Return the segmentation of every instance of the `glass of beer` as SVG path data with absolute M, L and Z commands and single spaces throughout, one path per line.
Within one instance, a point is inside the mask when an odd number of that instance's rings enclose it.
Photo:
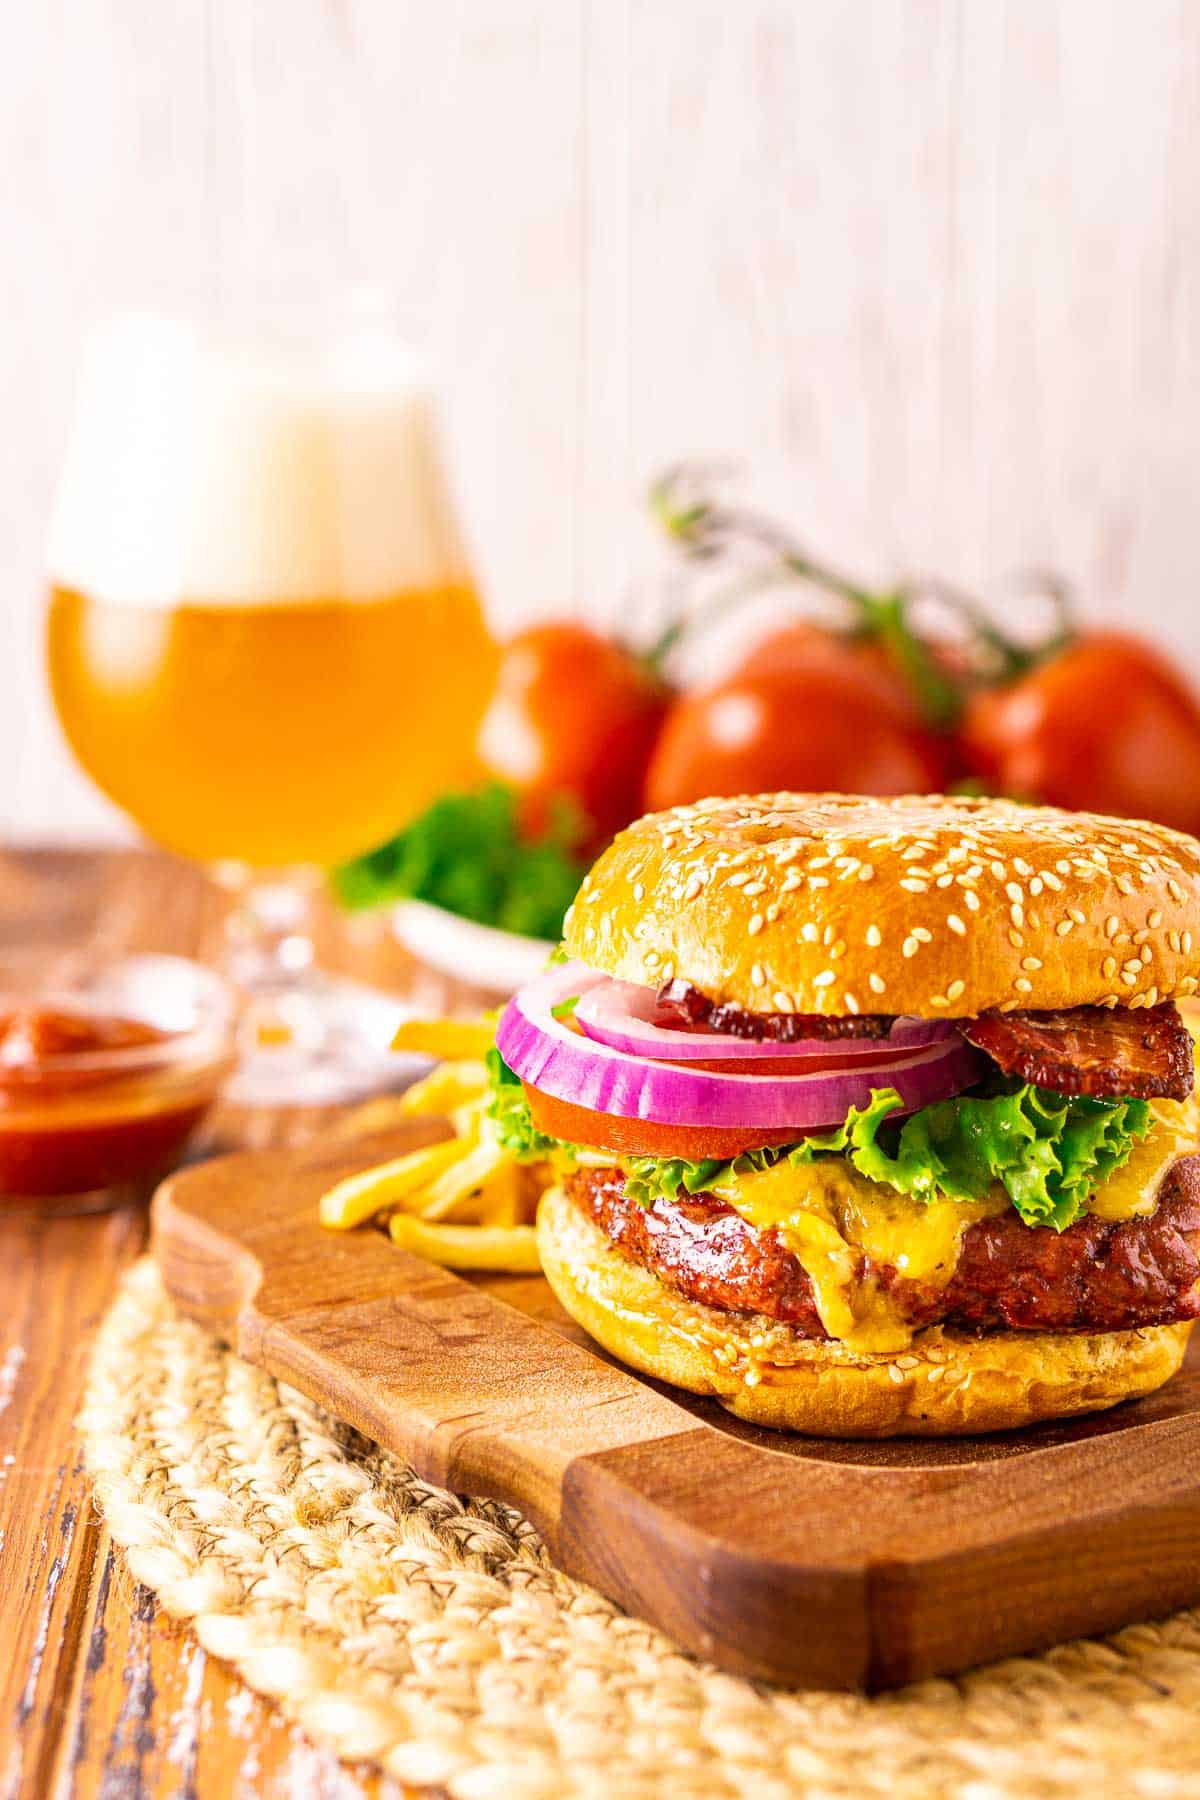
M 233 915 L 241 986 L 276 1002 L 275 1017 L 291 1022 L 263 1056 L 258 1085 L 302 1101 L 369 1086 L 372 1056 L 354 1057 L 343 990 L 334 996 L 339 1069 L 321 1015 L 332 989 L 313 975 L 302 921 L 313 873 L 376 846 L 441 793 L 472 779 L 475 732 L 491 689 L 497 657 L 467 565 L 440 458 L 430 379 L 380 307 L 272 319 L 232 332 L 160 315 L 125 315 L 97 333 L 88 350 L 49 543 L 48 661 L 54 701 L 70 747 L 96 784 L 158 844 L 238 876 L 244 892 Z M 239 1072 L 242 1098 L 256 1090 L 254 1054 Z

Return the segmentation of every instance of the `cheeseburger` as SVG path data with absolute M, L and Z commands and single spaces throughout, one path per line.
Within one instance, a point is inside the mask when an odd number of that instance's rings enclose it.
M 1191 1038 L 1176 1006 L 1200 981 L 1200 843 L 1163 827 L 976 798 L 781 795 L 705 802 L 641 819 L 602 853 L 567 916 L 562 961 L 514 997 L 500 1019 L 492 1062 L 492 1120 L 504 1146 L 548 1171 L 537 1222 L 541 1262 L 562 1305 L 606 1350 L 646 1374 L 717 1400 L 753 1424 L 846 1437 L 986 1432 L 1098 1409 L 1157 1388 L 1179 1368 L 1200 1300 L 1200 1163 Z

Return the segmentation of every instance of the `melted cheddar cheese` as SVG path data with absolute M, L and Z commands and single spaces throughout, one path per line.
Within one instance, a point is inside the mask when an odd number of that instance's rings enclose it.
M 870 1276 L 858 1279 L 864 1257 L 874 1269 L 887 1264 L 908 1279 L 941 1288 L 949 1283 L 956 1266 L 964 1233 L 975 1222 L 1004 1213 L 1011 1203 L 999 1184 L 982 1202 L 924 1201 L 901 1195 L 860 1175 L 847 1161 L 831 1159 L 798 1166 L 784 1161 L 764 1171 L 732 1176 L 714 1183 L 712 1190 L 758 1231 L 774 1230 L 811 1278 L 817 1310 L 827 1332 L 855 1351 L 889 1353 L 907 1348 L 914 1334 L 887 1292 Z M 1114 1222 L 1153 1213 L 1161 1180 L 1175 1159 L 1196 1149 L 1200 1130 L 1200 1097 L 1185 1102 L 1153 1102 L 1154 1127 L 1127 1160 L 1089 1199 L 1088 1211 Z

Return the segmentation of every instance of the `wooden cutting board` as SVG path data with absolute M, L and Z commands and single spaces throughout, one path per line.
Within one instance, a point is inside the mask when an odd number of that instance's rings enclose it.
M 447 1488 L 510 1502 L 534 1520 L 558 1564 L 726 1669 L 791 1685 L 882 1688 L 1169 1612 L 1200 1599 L 1200 1357 L 1155 1396 L 1079 1422 L 972 1440 L 837 1443 L 745 1427 L 718 1406 L 651 1383 L 605 1357 L 561 1310 L 541 1276 L 459 1277 L 396 1249 L 380 1231 L 327 1232 L 317 1224 L 317 1198 L 339 1176 L 444 1134 L 417 1123 L 387 1138 L 229 1157 L 175 1175 L 154 1200 L 154 1248 L 167 1286 L 183 1310 L 221 1333 L 247 1358 L 286 1380 Z

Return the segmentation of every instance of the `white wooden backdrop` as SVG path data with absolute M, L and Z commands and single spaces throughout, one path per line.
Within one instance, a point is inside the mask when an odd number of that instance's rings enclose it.
M 570 605 L 610 609 L 651 553 L 637 503 L 647 473 L 685 450 L 743 459 L 753 493 L 787 511 L 825 551 L 872 572 L 917 565 L 969 580 L 1027 560 L 1054 560 L 1074 575 L 1096 612 L 1150 622 L 1187 658 L 1200 660 L 1200 3 L 1196 0 L 155 0 L 42 0 L 7 8 L 0 85 L 2 334 L 0 346 L 0 831 L 66 835 L 120 828 L 66 761 L 43 695 L 39 649 L 40 549 L 82 328 L 114 303 L 207 293 L 215 281 L 304 281 L 320 270 L 391 283 L 446 374 L 457 486 L 489 597 L 501 619 Z

